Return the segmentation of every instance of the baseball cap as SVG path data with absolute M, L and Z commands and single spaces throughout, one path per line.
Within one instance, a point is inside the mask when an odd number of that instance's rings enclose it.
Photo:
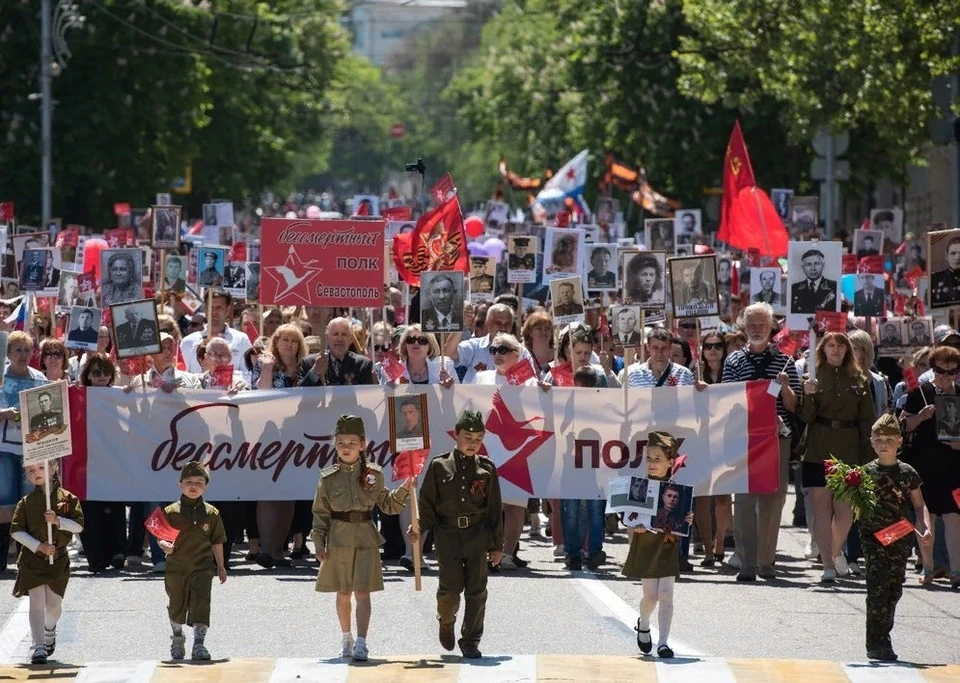
M 938 345 L 945 344 L 946 340 L 952 337 L 954 342 L 960 342 L 960 333 L 955 329 L 945 326 L 938 326 L 934 333 L 935 340 Z

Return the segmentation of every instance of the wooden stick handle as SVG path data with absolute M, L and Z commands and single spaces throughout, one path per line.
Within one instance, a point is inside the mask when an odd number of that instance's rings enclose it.
M 421 556 L 422 540 L 418 534 L 416 541 L 412 542 L 415 586 L 415 591 L 422 591 L 421 570 Z M 411 494 L 411 501 L 412 527 L 415 531 L 419 532 L 417 491 L 415 489 Z
M 48 511 L 53 509 L 51 502 L 51 491 L 50 472 L 49 461 L 45 459 L 44 463 L 45 485 L 44 483 L 46 507 Z M 53 531 L 53 525 L 48 522 L 47 529 L 48 543 L 56 548 Z M 49 565 L 54 565 L 54 556 L 48 556 L 48 561 Z M 3 549 L 5 553 L 6 548 Z

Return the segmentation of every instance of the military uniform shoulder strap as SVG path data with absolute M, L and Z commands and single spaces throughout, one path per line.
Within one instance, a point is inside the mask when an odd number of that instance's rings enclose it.
M 334 464 L 329 466 L 323 469 L 320 474 L 321 478 L 325 478 L 339 471 L 339 464 Z
M 366 469 L 372 470 L 378 472 L 382 472 L 382 466 L 376 463 L 372 462 L 366 462 L 365 465 Z

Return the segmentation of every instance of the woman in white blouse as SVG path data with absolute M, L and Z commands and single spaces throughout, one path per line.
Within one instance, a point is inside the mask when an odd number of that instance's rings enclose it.
M 390 382 L 383 371 L 381 375 L 381 384 L 393 386 L 398 383 L 408 384 L 438 384 L 447 388 L 459 382 L 453 361 L 448 357 L 443 357 L 443 363 L 441 367 L 440 350 L 435 335 L 423 332 L 419 324 L 413 324 L 405 329 L 399 341 L 399 351 L 400 363 L 404 369 L 402 377 L 396 382 Z

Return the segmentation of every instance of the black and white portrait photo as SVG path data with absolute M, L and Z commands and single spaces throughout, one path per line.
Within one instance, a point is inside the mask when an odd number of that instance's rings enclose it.
M 151 243 L 154 248 L 161 249 L 175 249 L 179 247 L 180 239 L 180 226 L 181 206 L 171 205 L 173 206 L 153 206 L 151 211 L 152 215 L 152 236 Z
M 511 284 L 521 284 L 536 282 L 536 264 L 537 240 L 536 236 L 516 235 L 510 235 L 508 239 L 507 266 L 507 282 Z
M 640 326 L 641 310 L 639 306 L 625 305 L 612 306 L 610 323 L 613 345 L 619 347 L 638 347 L 642 342 L 642 335 Z
M 510 207 L 507 203 L 498 201 L 488 201 L 485 207 L 484 214 L 484 224 L 488 232 L 497 233 L 502 231 L 509 218 L 509 211 Z
M 596 218 L 597 222 L 604 225 L 608 225 L 614 221 L 619 211 L 619 202 L 617 199 L 608 197 L 600 197 L 597 199 L 596 214 Z
M 246 270 L 244 261 L 228 261 L 225 267 L 225 271 L 223 280 L 222 287 L 234 297 L 242 299 L 246 297 Z
M 809 325 L 809 318 L 814 317 L 817 311 L 839 311 L 840 301 L 839 283 L 842 267 L 843 243 L 832 241 L 828 242 L 790 241 L 788 245 L 788 269 L 789 287 L 787 324 L 792 329 L 806 329 Z
M 80 300 L 80 295 L 78 281 L 79 273 L 68 271 L 61 271 L 60 275 L 59 288 L 57 296 L 57 311 L 64 313 L 69 312 L 70 308 L 78 304 Z
M 429 425 L 427 414 L 427 397 L 423 394 L 388 396 L 388 408 L 390 423 L 391 446 L 393 453 L 425 449 L 430 448 Z
M 100 308 L 75 306 L 70 309 L 69 328 L 66 337 L 65 345 L 69 348 L 97 351 L 98 343 L 98 334 L 102 313 Z
M 428 332 L 462 332 L 464 328 L 464 319 L 463 312 L 465 296 L 465 282 L 464 273 L 457 271 L 428 271 L 421 273 L 420 306 L 420 320 L 422 328 Z
M 678 210 L 674 218 L 674 232 L 675 238 L 683 237 L 688 239 L 692 239 L 696 235 L 702 234 L 701 223 L 701 209 Z
M 648 219 L 644 221 L 645 239 L 645 243 L 648 250 L 655 251 L 660 251 L 673 254 L 675 250 L 674 219 Z
M 25 233 L 13 235 L 9 238 L 13 246 L 15 263 L 20 264 L 24 263 L 24 251 L 28 249 L 37 249 L 51 246 L 51 242 L 47 233 Z
M 168 292 L 183 293 L 186 287 L 187 257 L 176 254 L 166 254 L 164 259 L 162 289 Z
M 492 256 L 478 256 L 469 257 L 470 266 L 469 285 L 470 300 L 474 302 L 483 301 L 492 301 L 494 297 L 494 286 L 496 266 L 496 258 Z
M 619 291 L 618 272 L 617 268 L 618 264 L 617 257 L 618 249 L 616 244 L 604 243 L 586 246 L 589 261 L 586 267 L 585 279 L 587 291 Z
M 246 298 L 248 302 L 254 302 L 259 301 L 260 273 L 260 263 L 247 261 L 245 265 L 246 271 Z
M 545 229 L 544 251 L 544 275 L 543 282 L 547 283 L 554 279 L 567 278 L 580 275 L 582 271 L 582 263 L 585 247 L 585 236 L 583 231 L 578 229 L 549 228 Z
M 627 498 L 630 503 L 636 504 L 638 511 L 643 510 L 647 510 L 651 513 L 655 511 L 657 504 L 656 496 L 658 487 L 657 483 L 650 480 L 644 477 L 631 477 Z
M 899 244 L 903 238 L 903 210 L 899 208 L 893 208 L 889 209 L 872 209 L 870 215 L 870 224 L 872 229 L 883 233 L 887 242 L 893 244 Z
M 717 281 L 717 263 L 715 255 L 703 255 L 668 259 L 670 278 L 674 318 L 716 316 L 720 314 Z
M 751 268 L 750 273 L 750 303 L 766 303 L 772 306 L 776 314 L 784 314 L 782 282 L 782 272 L 780 268 L 763 267 L 764 268 Z
M 816 196 L 799 196 L 793 195 L 790 200 L 790 209 L 789 222 L 791 235 L 798 236 L 805 236 L 810 234 L 816 229 L 818 221 L 819 205 L 819 198 Z
M 943 395 L 935 396 L 935 412 L 937 437 L 939 441 L 960 441 L 960 395 Z
M 896 318 L 889 318 L 880 320 L 877 326 L 877 338 L 878 354 L 882 356 L 891 357 L 899 357 L 905 352 L 906 346 L 906 334 L 904 328 L 908 327 L 906 319 Z
M 156 308 L 152 299 L 131 302 L 111 305 L 111 319 L 117 350 L 117 357 L 121 359 L 160 353 L 160 342 Z
M 881 231 L 875 230 L 858 229 L 854 231 L 853 244 L 853 253 L 856 254 L 858 261 L 863 258 L 880 255 L 882 253 L 885 234 Z
M 666 256 L 665 252 L 651 251 L 630 251 L 623 253 L 623 299 L 628 303 L 639 305 L 644 310 L 662 310 L 665 306 L 665 288 Z
M 65 418 L 61 393 L 56 386 L 28 394 L 27 411 L 28 415 L 26 416 L 29 426 L 29 433 L 34 434 L 64 426 Z
M 947 308 L 960 305 L 960 229 L 928 233 L 928 246 L 927 251 L 929 263 L 930 280 L 929 295 L 929 305 L 930 309 Z
M 142 257 L 140 248 L 122 248 L 101 250 L 101 301 L 103 306 L 107 307 L 115 304 L 138 300 L 142 298 Z
M 203 204 L 202 206 L 203 224 L 205 228 L 214 228 L 218 227 L 217 214 L 217 204 Z
M 794 192 L 792 189 L 777 188 L 770 189 L 770 197 L 777 213 L 786 223 L 790 216 L 790 202 Z
M 197 251 L 197 284 L 202 287 L 222 287 L 225 271 L 225 263 L 229 250 L 225 247 L 214 247 L 202 246 Z
M 48 255 L 51 250 L 47 248 L 30 248 L 24 250 L 20 268 L 19 287 L 21 291 L 38 292 L 43 289 Z
M 905 330 L 906 340 L 906 344 L 911 347 L 922 347 L 931 345 L 933 342 L 933 320 L 929 317 L 920 317 L 922 318 L 904 319 L 903 324 Z
M 878 274 L 857 273 L 854 297 L 854 315 L 869 317 L 880 317 L 885 315 L 885 304 L 884 275 Z
M 584 320 L 584 301 L 582 285 L 582 279 L 577 277 L 558 279 L 551 281 L 550 290 L 554 320 L 556 324 L 560 325 L 573 322 L 580 322 Z

